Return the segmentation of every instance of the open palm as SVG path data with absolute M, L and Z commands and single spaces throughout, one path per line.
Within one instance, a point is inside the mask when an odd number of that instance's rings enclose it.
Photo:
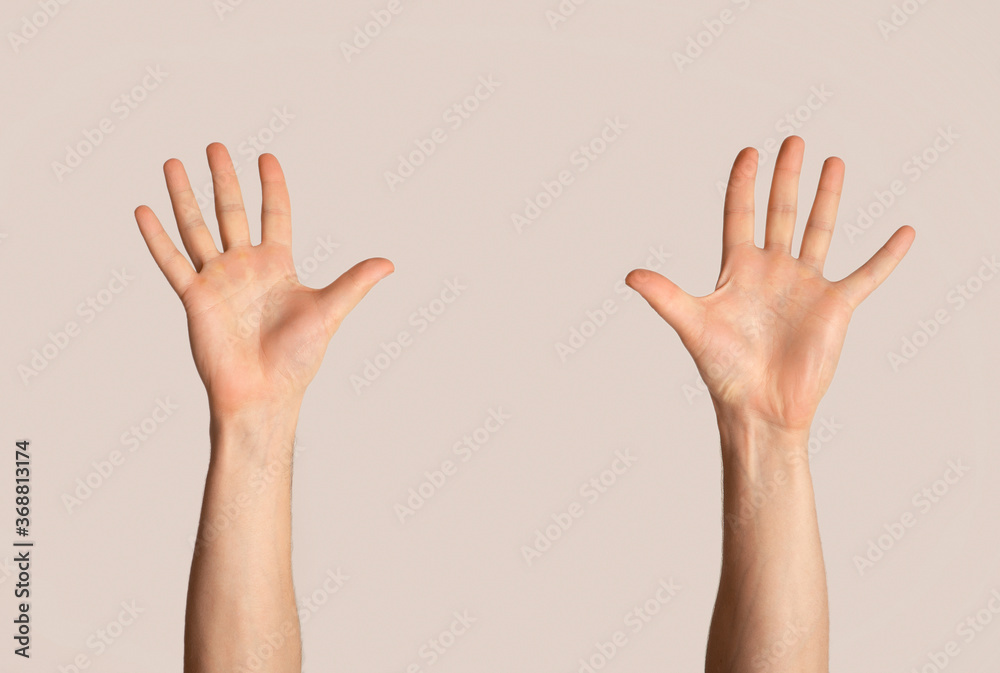
M 190 262 L 179 252 L 150 208 L 141 205 L 134 214 L 149 251 L 186 308 L 193 357 L 215 412 L 230 412 L 298 401 L 317 372 L 329 341 L 344 318 L 376 283 L 394 270 L 390 261 L 377 257 L 357 264 L 324 289 L 307 288 L 298 282 L 291 253 L 291 228 L 289 196 L 281 168 L 273 154 L 262 154 L 258 160 L 262 191 L 261 244 L 252 246 L 237 177 L 226 148 L 215 142 L 207 148 L 223 250 L 220 254 L 205 224 L 181 162 L 173 158 L 164 164 L 164 172 L 175 216 Z
M 886 279 L 908 250 L 916 234 L 910 226 L 901 227 L 867 262 L 841 281 L 831 282 L 822 275 L 835 221 L 844 175 L 844 163 L 835 156 L 824 162 L 817 193 L 803 236 L 799 257 L 791 257 L 791 246 L 796 220 L 798 182 L 804 147 L 803 139 L 791 135 L 782 145 L 776 160 L 767 211 L 764 248 L 758 248 L 754 241 L 754 188 L 757 170 L 757 151 L 748 147 L 738 154 L 729 179 L 724 208 L 722 265 L 715 292 L 703 297 L 693 297 L 659 274 L 639 268 L 625 278 L 676 331 L 691 354 L 719 412 L 753 417 L 785 429 L 808 430 L 817 406 L 832 380 L 853 310 Z

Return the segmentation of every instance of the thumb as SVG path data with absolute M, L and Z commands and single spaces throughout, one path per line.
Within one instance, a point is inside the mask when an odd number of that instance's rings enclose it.
M 628 274 L 625 279 L 627 285 L 640 294 L 659 315 L 675 330 L 685 344 L 693 337 L 699 324 L 702 308 L 697 302 L 695 298 L 684 291 L 674 283 L 658 273 L 645 269 L 635 269 Z
M 395 270 L 392 262 L 384 258 L 370 258 L 353 266 L 326 287 L 319 290 L 318 303 L 327 316 L 328 324 L 332 324 L 335 331 L 347 315 L 376 284 Z

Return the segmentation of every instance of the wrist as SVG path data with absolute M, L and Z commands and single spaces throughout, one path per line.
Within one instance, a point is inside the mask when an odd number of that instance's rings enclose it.
M 223 465 L 252 467 L 271 463 L 277 460 L 288 462 L 294 450 L 294 441 L 300 406 L 296 400 L 278 404 L 248 405 L 235 409 L 220 409 L 210 402 L 210 436 L 213 463 L 221 461 Z
M 713 393 L 710 397 L 719 422 L 752 422 L 758 425 L 767 426 L 776 432 L 793 437 L 804 434 L 807 441 L 819 400 L 803 399 L 806 395 L 799 396 L 795 399 L 781 399 L 775 395 L 762 393 L 751 395 L 743 395 L 734 399 L 725 400 Z
M 215 391 L 211 386 L 206 386 L 209 410 L 212 418 L 229 421 L 241 418 L 253 419 L 262 414 L 282 414 L 297 413 L 302 403 L 305 391 L 297 392 L 279 391 L 264 392 L 242 389 L 237 394 L 231 390 L 224 392 Z
M 734 410 L 724 411 L 716 408 L 723 461 L 739 463 L 748 474 L 763 474 L 803 467 L 808 471 L 808 453 L 809 427 L 790 427 L 768 421 L 747 410 Z

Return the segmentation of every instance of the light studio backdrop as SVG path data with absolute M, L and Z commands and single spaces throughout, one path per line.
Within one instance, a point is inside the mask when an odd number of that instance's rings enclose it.
M 980 672 L 1000 668 L 1000 550 L 997 434 L 998 316 L 998 5 L 992 1 L 795 3 L 789 0 L 562 2 L 184 0 L 177 2 L 15 0 L 4 3 L 0 257 L 4 309 L 0 567 L 0 670 L 179 671 L 186 587 L 209 450 L 206 395 L 192 363 L 182 306 L 151 259 L 132 216 L 136 205 L 150 204 L 179 246 L 161 167 L 170 156 L 183 160 L 217 241 L 205 146 L 226 143 L 238 168 L 254 239 L 259 240 L 258 154 L 275 153 L 285 169 L 292 200 L 295 260 L 304 283 L 319 288 L 364 257 L 386 256 L 396 265 L 337 332 L 300 413 L 294 477 L 294 569 L 307 672 L 700 671 L 721 564 L 720 456 L 712 404 L 675 333 L 622 280 L 633 267 L 655 268 L 697 296 L 711 292 L 719 271 L 723 188 L 736 153 L 749 144 L 759 149 L 758 243 L 777 146 L 793 132 L 806 140 L 795 251 L 825 157 L 845 160 L 846 182 L 826 274 L 837 280 L 865 261 L 902 224 L 916 228 L 916 243 L 893 275 L 855 314 L 834 382 L 819 411 L 809 447 L 830 593 L 832 670 Z M 17 540 L 32 540 L 30 661 L 13 655 Z M 15 441 L 31 440 L 31 525 L 26 537 L 15 533 Z

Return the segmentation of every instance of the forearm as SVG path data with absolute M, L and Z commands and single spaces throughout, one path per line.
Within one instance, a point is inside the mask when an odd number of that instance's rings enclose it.
M 232 671 L 298 673 L 301 669 L 300 633 L 291 573 L 291 469 L 298 404 L 237 415 L 211 412 L 211 455 L 188 590 L 185 635 L 185 673 Z
M 722 573 L 709 636 L 706 664 L 707 673 L 771 672 L 822 673 L 828 672 L 828 609 L 825 573 L 808 460 L 808 432 L 791 432 L 748 419 L 744 415 L 718 413 L 723 465 L 724 523 Z

